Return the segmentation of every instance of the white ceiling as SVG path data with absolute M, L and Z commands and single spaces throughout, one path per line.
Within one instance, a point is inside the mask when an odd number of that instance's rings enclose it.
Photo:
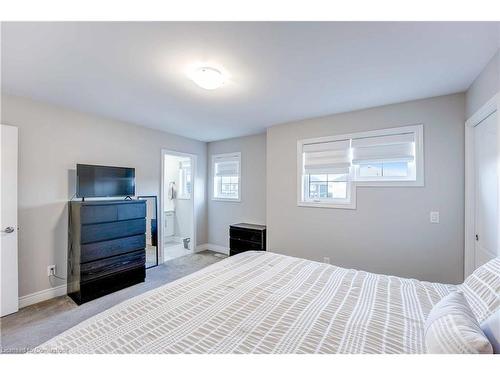
M 246 22 L 154 22 L 50 23 L 2 23 L 2 92 L 51 102 L 72 108 L 146 126 L 205 141 L 217 140 L 260 132 L 274 124 L 392 103 L 465 91 L 499 47 L 499 23 L 439 23 L 305 22 Z M 216 91 L 204 91 L 186 77 L 186 71 L 191 65 L 200 63 L 221 66 L 231 74 L 231 81 Z

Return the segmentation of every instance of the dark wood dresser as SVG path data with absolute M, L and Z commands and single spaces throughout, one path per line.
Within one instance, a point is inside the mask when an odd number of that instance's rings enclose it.
M 246 251 L 253 250 L 266 251 L 266 225 L 261 225 L 245 223 L 236 224 L 230 225 L 230 256 Z
M 145 281 L 145 260 L 146 200 L 101 200 L 99 201 L 69 201 L 68 264 L 68 294 L 76 303 L 80 304 L 131 285 Z

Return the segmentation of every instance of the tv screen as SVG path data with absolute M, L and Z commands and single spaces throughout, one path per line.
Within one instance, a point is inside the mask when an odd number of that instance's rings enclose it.
M 104 166 L 77 164 L 77 197 L 104 197 L 131 196 L 135 196 L 135 169 L 131 168 Z

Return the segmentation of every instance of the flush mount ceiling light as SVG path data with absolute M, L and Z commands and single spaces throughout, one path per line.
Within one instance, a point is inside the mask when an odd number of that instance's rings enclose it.
M 200 67 L 192 72 L 190 75 L 191 80 L 192 80 L 199 86 L 205 89 L 209 90 L 213 90 L 218 88 L 223 85 L 226 79 L 221 71 L 217 69 L 209 67 Z

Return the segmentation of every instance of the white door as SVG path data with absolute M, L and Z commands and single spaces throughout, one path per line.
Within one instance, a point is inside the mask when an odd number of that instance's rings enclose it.
M 497 112 L 494 112 L 481 122 L 474 128 L 475 178 L 475 240 L 474 269 L 480 266 L 498 255 L 498 184 L 497 141 L 498 131 Z
M 18 156 L 18 128 L 1 124 L 0 141 L 1 146 L 0 159 L 0 228 L 1 232 L 0 249 L 0 284 L 1 302 L 0 311 L 2 316 L 18 311 L 18 245 L 17 240 L 18 236 L 17 209 L 17 178 Z

